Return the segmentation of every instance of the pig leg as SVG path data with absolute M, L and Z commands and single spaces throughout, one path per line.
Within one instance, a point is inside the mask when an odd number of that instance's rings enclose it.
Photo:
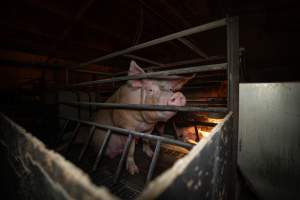
M 133 175 L 139 173 L 139 170 L 135 163 L 134 159 L 135 145 L 135 140 L 133 140 L 129 148 L 129 150 L 127 158 L 126 169 L 128 170 L 129 174 Z
M 148 139 L 143 139 L 143 152 L 146 153 L 147 156 L 152 157 L 153 156 L 153 152 L 150 146 L 150 143 Z

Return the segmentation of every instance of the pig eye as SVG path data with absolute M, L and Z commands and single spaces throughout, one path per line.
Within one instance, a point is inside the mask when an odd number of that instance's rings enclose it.
M 150 89 L 147 91 L 152 92 L 153 92 L 153 89 Z
M 169 91 L 173 92 L 173 88 L 170 88 Z

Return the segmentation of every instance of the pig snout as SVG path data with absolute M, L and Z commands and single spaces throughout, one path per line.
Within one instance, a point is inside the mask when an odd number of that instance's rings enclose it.
M 168 105 L 177 106 L 185 106 L 186 102 L 186 99 L 184 95 L 180 92 L 177 92 L 173 94 L 167 103 Z

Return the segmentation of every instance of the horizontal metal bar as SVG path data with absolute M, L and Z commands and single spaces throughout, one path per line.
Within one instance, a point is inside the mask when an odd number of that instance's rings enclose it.
M 178 106 L 158 105 L 145 104 L 141 105 L 142 104 L 126 104 L 110 103 L 84 102 L 80 102 L 72 101 L 68 102 L 64 101 L 61 101 L 60 104 L 62 104 L 74 106 L 88 106 L 90 105 L 102 108 L 126 109 L 135 110 L 147 110 L 166 111 L 170 111 L 191 112 L 227 112 L 228 110 L 227 108 L 223 107 L 192 107 Z
M 138 60 L 152 64 L 160 66 L 162 66 L 164 65 L 160 63 L 149 59 L 134 55 L 128 54 L 126 54 L 122 56 L 127 57 L 133 59 Z
M 78 70 L 74 70 L 72 71 L 86 73 L 99 75 L 106 76 L 111 76 L 114 74 L 104 72 L 100 72 L 96 71 L 88 70 L 76 69 Z
M 74 84 L 68 85 L 67 87 L 85 86 L 90 85 L 106 83 L 113 82 L 130 80 L 143 79 L 147 78 L 150 79 L 159 79 L 160 76 L 167 76 L 172 75 L 185 74 L 201 72 L 212 71 L 221 70 L 225 70 L 227 67 L 227 63 L 221 63 L 219 64 L 215 64 L 198 66 L 186 68 L 177 69 L 161 71 L 157 72 L 151 72 L 139 75 L 127 76 L 115 77 L 111 78 L 85 82 Z
M 130 134 L 134 135 L 132 136 L 142 137 L 146 139 L 154 140 L 155 141 L 159 140 L 163 143 L 172 144 L 183 147 L 188 148 L 192 148 L 194 145 L 180 141 L 168 138 L 155 135 L 147 134 L 139 132 L 129 130 L 121 128 L 103 124 L 99 124 L 99 123 L 76 119 L 67 117 L 59 116 L 59 118 L 64 119 L 68 119 L 72 121 L 80 122 L 80 123 L 88 125 L 97 127 L 101 129 L 109 129 L 114 132 L 122 134 L 127 136 Z
M 158 65 L 149 66 L 145 68 L 142 68 L 146 71 L 153 70 L 157 70 L 169 68 L 176 67 L 183 65 L 195 64 L 209 61 L 213 61 L 225 59 L 227 57 L 221 56 L 210 56 L 210 57 L 203 59 L 205 58 L 201 58 L 185 60 L 169 63 L 163 64 L 163 66 L 156 66 Z M 123 71 L 114 74 L 115 76 L 124 75 L 128 73 L 128 71 Z
M 71 66 L 72 69 L 81 68 L 90 64 L 96 63 L 104 60 L 112 58 L 118 56 L 130 53 L 137 50 L 152 46 L 169 41 L 179 38 L 183 37 L 197 33 L 205 31 L 224 26 L 226 25 L 226 18 L 219 20 L 202 25 L 191 28 L 172 34 L 159 38 L 140 44 L 115 52 L 109 54 L 80 64 L 78 66 L 72 67 Z
M 217 125 L 218 123 L 209 122 L 201 121 L 182 121 L 184 122 L 175 123 L 178 124 L 190 126 L 194 125 L 201 126 L 206 126 L 213 127 Z

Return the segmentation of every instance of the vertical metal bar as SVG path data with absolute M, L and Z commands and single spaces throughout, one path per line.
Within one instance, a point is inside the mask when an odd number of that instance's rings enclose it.
M 105 137 L 100 149 L 98 153 L 95 161 L 93 167 L 93 171 L 95 171 L 97 169 L 98 165 L 101 160 L 103 156 L 107 145 L 111 135 L 111 131 L 112 130 L 108 129 Z
M 68 125 L 70 121 L 70 120 L 67 119 L 63 126 L 63 127 L 59 133 L 58 138 L 57 136 L 56 147 L 58 145 L 62 138 L 64 134 L 64 132 Z
M 66 67 L 65 72 L 65 84 L 69 84 L 69 71 Z
M 92 105 L 90 104 L 89 106 L 89 119 L 91 119 L 92 115 Z M 89 102 L 90 103 L 91 103 L 91 93 L 89 92 L 87 92 L 88 96 Z
M 82 149 L 80 154 L 78 158 L 78 161 L 82 161 L 81 160 L 86 151 L 86 149 L 87 149 L 94 134 L 95 130 L 95 126 L 92 126 L 89 133 L 88 138 L 83 148 Z
M 196 136 L 196 140 L 197 142 L 200 141 L 198 129 L 196 123 L 194 126 Z
M 239 107 L 238 109 L 239 101 L 238 103 L 239 97 L 239 40 L 239 30 L 238 17 L 231 17 L 227 19 L 227 48 L 228 70 L 228 83 L 229 81 L 228 88 L 228 107 L 233 113 L 233 123 L 232 142 L 231 140 L 232 148 L 232 153 L 231 151 L 232 159 L 230 161 L 232 165 L 232 180 L 229 186 L 229 192 L 232 196 L 229 197 L 229 199 L 235 199 L 237 198 L 236 194 L 236 190 L 237 174 L 236 175 L 237 169 L 237 161 L 238 139 L 238 113 Z
M 70 141 L 67 145 L 67 151 L 69 151 L 71 146 L 77 135 L 80 127 L 82 125 L 80 124 L 82 123 L 78 122 L 72 134 L 72 137 Z
M 78 119 L 81 119 L 81 106 L 79 105 L 77 105 L 77 109 Z M 80 102 L 80 95 L 78 91 L 75 91 L 75 93 L 77 97 L 77 101 Z
M 149 169 L 146 180 L 146 183 L 149 183 L 153 175 L 154 169 L 156 165 L 158 158 L 160 150 L 161 142 L 159 139 L 156 144 L 156 146 L 153 156 Z
M 117 183 L 118 181 L 122 170 L 125 162 L 126 162 L 126 159 L 130 146 L 131 143 L 133 138 L 132 134 L 129 134 L 129 135 L 127 139 L 126 144 L 124 149 L 120 160 L 118 165 L 116 173 L 114 179 L 114 183 Z

